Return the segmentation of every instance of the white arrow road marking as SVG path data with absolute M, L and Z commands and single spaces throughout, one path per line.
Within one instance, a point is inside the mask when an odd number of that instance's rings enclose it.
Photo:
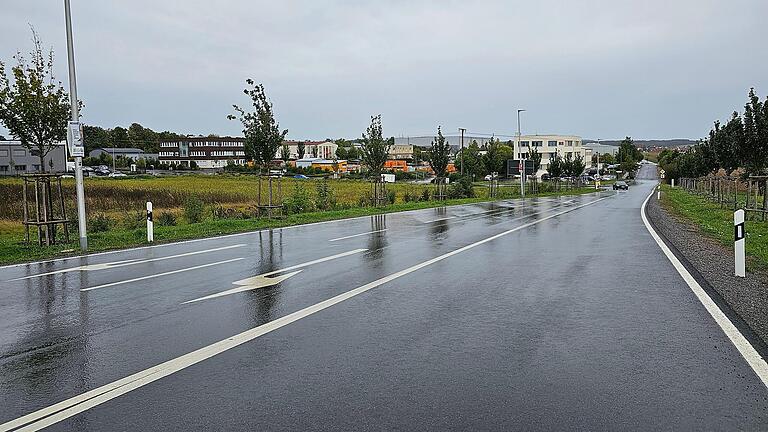
M 163 276 L 170 275 L 193 270 L 205 268 L 213 266 L 238 261 L 246 258 L 241 257 L 232 259 L 215 262 L 171 271 L 149 275 L 141 277 L 125 280 L 109 283 L 81 289 L 83 292 L 119 285 L 126 284 L 139 281 Z
M 362 248 L 318 259 L 284 268 L 241 280 L 233 282 L 234 285 L 239 285 L 238 287 L 217 293 L 184 302 L 181 304 L 186 304 L 219 297 L 240 292 L 271 286 L 283 281 L 301 272 L 301 270 L 279 276 L 274 275 L 335 259 L 367 251 L 368 249 Z
M 387 231 L 387 229 L 379 229 L 381 230 L 376 230 L 368 232 L 341 237 L 328 240 L 330 242 L 334 242 L 338 241 L 357 237 L 366 235 L 371 234 Z
M 187 304 L 237 293 L 275 285 L 301 272 L 303 270 L 298 270 L 287 274 L 271 277 L 261 275 L 234 282 L 235 285 L 241 285 L 226 291 L 187 301 L 181 304 Z
M 237 244 L 228 246 L 191 252 L 168 256 L 148 259 L 134 259 L 107 263 L 93 264 L 69 268 L 13 279 L 9 281 L 23 280 L 50 275 L 78 271 L 92 271 L 116 268 L 132 265 L 140 264 L 165 260 L 213 252 L 246 246 L 243 244 Z
M 297 321 L 364 293 L 379 286 L 448 258 L 510 234 L 604 200 L 609 197 L 604 197 L 578 205 L 516 227 L 412 266 L 310 306 L 175 358 L 110 383 L 10 421 L 0 425 L 0 432 L 37 431 L 99 405 L 129 392 L 250 341 Z

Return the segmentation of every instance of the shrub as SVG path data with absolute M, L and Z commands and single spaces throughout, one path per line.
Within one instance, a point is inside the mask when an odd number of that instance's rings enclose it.
M 316 183 L 316 193 L 317 197 L 316 202 L 317 208 L 321 210 L 328 210 L 336 206 L 336 200 L 335 195 L 333 189 L 329 186 L 327 181 L 323 180 Z
M 97 213 L 90 219 L 88 223 L 88 227 L 91 232 L 104 232 L 109 230 L 113 223 L 111 218 L 105 214 L 101 213 Z
M 160 212 L 157 218 L 157 223 L 162 226 L 175 226 L 177 222 L 176 223 L 176 218 L 174 214 L 170 212 L 164 211 Z
M 199 199 L 195 197 L 188 197 L 184 204 L 184 216 L 188 223 L 198 223 L 202 221 L 204 206 L 203 202 Z
M 456 181 L 451 183 L 448 188 L 447 194 L 449 199 L 468 198 L 474 197 L 474 191 L 472 183 L 469 177 L 465 176 L 466 177 L 459 177 Z
M 387 200 L 389 204 L 394 204 L 396 199 L 396 193 L 394 189 L 391 189 L 387 191 Z
M 429 201 L 430 199 L 430 193 L 429 189 L 423 189 L 421 196 L 421 200 L 424 201 Z
M 137 229 L 143 227 L 146 223 L 146 212 L 139 210 L 134 212 L 128 211 L 123 215 L 123 226 L 130 230 Z
M 358 202 L 358 206 L 361 207 L 365 207 L 371 205 L 373 200 L 372 195 L 370 191 L 366 191 L 359 197 Z
M 409 189 L 406 189 L 403 195 L 403 201 L 406 203 L 416 201 L 418 200 L 418 196 L 416 196 L 412 195 Z
M 315 207 L 315 205 L 310 195 L 303 185 L 295 184 L 293 191 L 284 201 L 284 207 L 287 214 L 294 214 L 313 211 Z

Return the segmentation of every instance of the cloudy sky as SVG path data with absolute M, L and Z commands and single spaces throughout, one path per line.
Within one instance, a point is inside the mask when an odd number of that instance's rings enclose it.
M 264 83 L 281 124 L 295 140 L 360 136 L 372 114 L 382 113 L 385 134 L 397 136 L 433 134 L 438 124 L 451 133 L 461 126 L 478 133 L 513 134 L 516 128 L 515 109 L 524 107 L 523 133 L 568 133 L 590 138 L 696 138 L 706 135 L 712 121 L 744 105 L 748 88 L 754 86 L 762 96 L 768 93 L 768 0 L 641 0 L 431 1 L 405 0 L 369 1 L 135 0 L 129 1 L 72 0 L 79 93 L 86 106 L 82 116 L 85 123 L 110 127 L 138 122 L 153 129 L 193 133 L 239 134 L 239 125 L 226 119 L 233 103 L 247 104 L 241 91 L 246 77 Z M 46 45 L 55 48 L 57 76 L 66 83 L 66 48 L 62 0 L 1 0 L 0 59 L 8 63 L 16 50 L 27 51 L 31 45 L 29 25 L 36 27 Z

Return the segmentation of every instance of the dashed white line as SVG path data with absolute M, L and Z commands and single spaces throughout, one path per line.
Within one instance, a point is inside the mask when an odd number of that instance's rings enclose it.
M 99 289 L 145 280 L 179 273 L 189 271 L 200 269 L 233 262 L 245 259 L 246 258 L 241 257 L 210 263 L 161 273 L 153 274 L 141 277 L 124 280 L 95 286 L 81 289 L 84 292 Z
M 328 240 L 330 242 L 334 242 L 347 239 L 363 236 L 371 234 L 383 232 L 387 231 L 387 229 L 379 229 L 381 230 L 376 230 L 358 234 L 350 235 L 342 237 L 340 237 Z
M 136 389 L 245 343 L 292 323 L 359 295 L 379 286 L 448 258 L 510 234 L 562 215 L 607 199 L 603 197 L 553 214 L 508 230 L 415 265 L 318 303 L 189 353 L 71 398 L 0 425 L 0 432 L 7 432 L 17 428 L 21 431 L 37 431 Z

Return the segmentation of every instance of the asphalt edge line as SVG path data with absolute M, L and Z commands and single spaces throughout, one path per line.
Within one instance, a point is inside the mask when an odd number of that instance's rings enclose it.
M 25 415 L 0 425 L 0 432 L 36 431 L 52 425 L 117 397 L 250 341 L 292 323 L 425 267 L 499 238 L 607 199 L 613 195 L 580 204 L 502 232 L 422 262 L 366 284 L 235 335 L 166 361 L 133 374 Z
M 768 388 L 768 364 L 755 348 L 704 289 L 667 245 L 653 227 L 646 216 L 646 210 L 647 204 L 656 191 L 655 187 L 644 201 L 640 211 L 644 225 L 669 261 L 713 319 L 725 334 L 766 388 Z

